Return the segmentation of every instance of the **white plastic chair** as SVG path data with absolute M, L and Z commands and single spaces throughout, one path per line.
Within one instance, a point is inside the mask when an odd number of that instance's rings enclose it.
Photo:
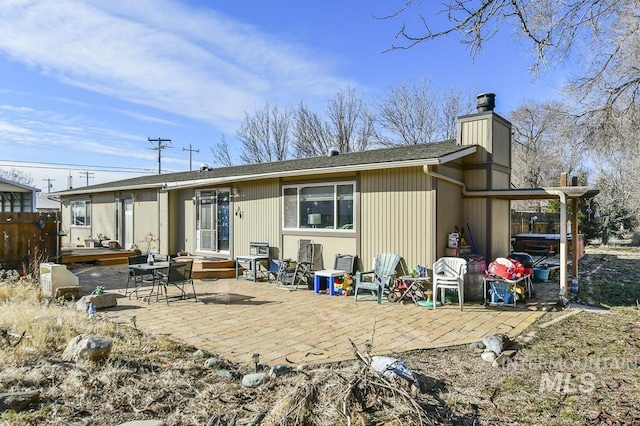
M 464 258 L 452 257 L 442 257 L 435 262 L 432 267 L 433 273 L 432 279 L 433 291 L 433 309 L 437 304 L 437 290 L 441 289 L 441 301 L 444 306 L 445 300 L 445 289 L 452 289 L 457 290 L 460 308 L 461 312 L 463 310 L 464 292 L 464 277 L 467 271 L 467 262 Z

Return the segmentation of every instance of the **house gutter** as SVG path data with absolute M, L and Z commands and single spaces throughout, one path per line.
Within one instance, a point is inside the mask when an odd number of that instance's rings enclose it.
M 560 290 L 559 297 L 566 299 L 567 295 L 568 272 L 567 269 L 567 229 L 566 225 L 567 217 L 567 195 L 560 189 L 542 188 L 539 195 L 544 194 L 548 194 L 559 198 L 560 202 Z M 431 168 L 433 164 L 424 164 L 423 169 L 425 174 L 436 179 L 441 180 L 459 186 L 464 197 L 471 197 L 492 198 L 505 196 L 505 190 L 488 190 L 468 191 L 464 182 L 449 177 L 435 172 Z M 526 191 L 510 190 L 509 193 L 514 196 L 522 196 L 531 195 L 531 191 Z

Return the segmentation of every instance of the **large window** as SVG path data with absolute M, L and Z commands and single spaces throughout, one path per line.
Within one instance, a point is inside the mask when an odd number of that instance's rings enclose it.
M 283 225 L 285 229 L 298 229 L 302 228 L 323 229 L 352 230 L 354 221 L 354 183 L 338 183 L 334 184 L 327 184 L 287 186 L 283 187 L 283 210 L 284 214 Z
M 91 209 L 91 200 L 75 200 L 70 203 L 71 213 L 71 226 L 91 226 L 91 219 L 90 215 Z

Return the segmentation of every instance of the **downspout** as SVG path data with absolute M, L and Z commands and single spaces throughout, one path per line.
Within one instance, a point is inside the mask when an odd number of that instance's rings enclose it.
M 468 192 L 467 192 L 465 184 L 462 182 L 444 175 L 438 173 L 431 170 L 431 165 L 425 164 L 423 167 L 424 173 L 429 176 L 431 176 L 437 179 L 442 180 L 447 182 L 461 187 L 461 191 L 463 196 L 468 196 Z

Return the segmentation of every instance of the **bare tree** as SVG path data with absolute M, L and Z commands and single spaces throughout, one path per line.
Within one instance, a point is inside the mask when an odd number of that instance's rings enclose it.
M 331 130 L 338 149 L 342 152 L 362 151 L 366 150 L 374 135 L 374 120 L 362 99 L 357 96 L 354 89 L 348 88 L 347 90 L 338 92 L 335 97 L 329 100 L 327 114 L 329 120 L 332 126 Z
M 294 132 L 296 136 L 296 157 L 310 157 L 324 155 L 331 149 L 335 148 L 344 153 L 349 152 L 366 150 L 374 139 L 374 119 L 364 100 L 358 96 L 353 87 L 336 93 L 335 97 L 328 100 L 325 121 L 320 114 L 310 111 L 304 103 L 299 104 L 295 117 Z
M 400 41 L 392 45 L 391 49 L 409 49 L 423 42 L 452 35 L 462 36 L 462 43 L 467 45 L 474 57 L 482 48 L 483 44 L 502 30 L 509 31 L 517 27 L 519 36 L 530 42 L 533 52 L 532 71 L 536 74 L 544 63 L 562 61 L 569 56 L 583 63 L 584 74 L 575 80 L 572 87 L 575 93 L 586 100 L 585 107 L 587 114 L 599 113 L 610 114 L 616 105 L 620 111 L 636 104 L 640 98 L 640 67 L 637 66 L 640 54 L 640 8 L 637 0 L 578 0 L 571 2 L 560 1 L 496 0 L 453 0 L 443 3 L 443 8 L 439 11 L 429 2 L 406 0 L 403 7 L 380 19 L 404 19 L 396 37 Z
M 216 143 L 214 147 L 211 150 L 213 157 L 213 163 L 218 166 L 227 167 L 233 165 L 230 154 L 228 144 L 226 138 L 224 134 L 222 134 L 220 142 Z
M 264 108 L 255 112 L 251 115 L 245 112 L 245 118 L 240 128 L 237 133 L 237 138 L 241 141 L 242 149 L 240 156 L 241 161 L 246 164 L 271 162 L 284 160 L 288 158 L 291 133 L 291 113 L 285 110 L 281 110 L 276 106 L 267 103 Z
M 403 82 L 391 87 L 386 95 L 378 104 L 377 117 L 379 128 L 378 138 L 380 143 L 385 146 L 400 145 L 412 145 L 433 142 L 437 134 L 436 104 L 437 100 L 435 94 L 431 89 L 428 80 L 421 83 L 411 83 Z
M 27 173 L 14 168 L 10 169 L 0 169 L 0 178 L 17 183 L 29 186 L 33 184 L 33 177 Z
M 312 111 L 302 102 L 298 106 L 295 115 L 294 131 L 295 137 L 295 157 L 300 158 L 307 158 L 325 155 L 329 149 L 335 147 L 328 124 L 322 120 L 320 116 Z
M 561 104 L 552 102 L 542 103 L 526 102 L 511 114 L 514 134 L 514 143 L 512 147 L 512 183 L 517 187 L 534 188 L 546 186 L 557 186 L 561 172 L 572 174 L 578 171 L 583 149 L 582 137 L 574 122 Z M 541 204 L 538 200 L 520 203 L 514 203 L 520 208 L 541 210 Z
M 474 98 L 470 95 L 463 93 L 462 90 L 454 88 L 444 93 L 441 98 L 439 103 L 440 107 L 438 117 L 438 132 L 442 140 L 452 140 L 456 138 L 457 130 L 458 117 L 472 113 L 475 106 Z
M 623 227 L 629 228 L 638 226 L 640 215 L 640 183 L 637 177 L 640 173 L 640 146 L 638 142 L 640 135 L 640 108 L 629 109 L 625 114 L 613 114 L 607 124 L 601 131 L 591 135 L 593 160 L 599 173 L 597 186 L 600 191 L 598 204 L 603 221 L 607 221 L 609 226 L 618 228 Z

